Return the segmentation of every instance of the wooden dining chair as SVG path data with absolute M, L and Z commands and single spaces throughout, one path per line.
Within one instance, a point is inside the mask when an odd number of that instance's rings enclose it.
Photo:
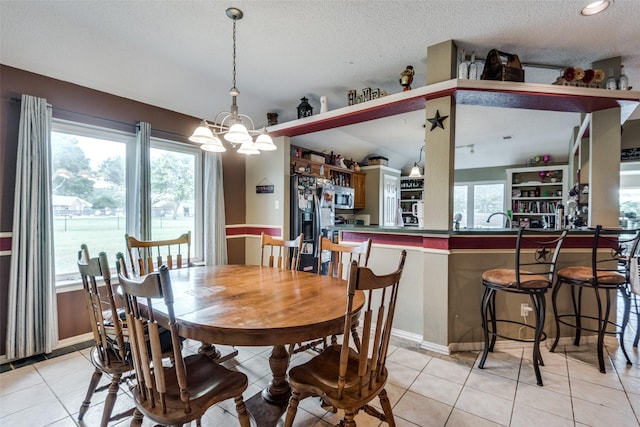
M 336 277 L 343 278 L 343 267 L 347 262 L 350 263 L 356 261 L 359 266 L 368 266 L 368 262 L 370 254 L 372 241 L 370 238 L 355 246 L 336 243 L 325 237 L 320 236 L 319 241 L 319 252 L 317 274 L 323 274 L 322 267 L 322 254 L 326 252 L 330 253 L 330 259 L 328 266 L 327 275 Z M 301 345 L 295 352 L 308 349 L 312 349 L 318 352 L 327 347 L 327 337 Z M 357 323 L 353 324 L 352 334 L 357 345 L 359 345 L 358 335 L 356 329 Z M 331 344 L 335 344 L 337 339 L 337 335 L 332 335 L 330 339 Z M 322 347 L 318 346 L 322 343 Z
M 130 278 L 119 272 L 118 277 L 123 293 L 127 322 L 129 326 L 132 352 L 137 382 L 132 390 L 134 401 L 139 412 L 154 422 L 164 425 L 180 425 L 196 420 L 196 425 L 200 426 L 200 419 L 207 410 L 216 403 L 229 399 L 234 399 L 240 427 L 250 427 L 250 419 L 242 395 L 248 385 L 248 380 L 245 374 L 227 369 L 204 354 L 199 353 L 183 357 L 180 347 L 180 338 L 174 310 L 174 300 L 168 268 L 163 265 L 157 271 L 141 277 Z M 160 326 L 153 310 L 153 304 L 165 304 L 168 314 L 165 326 L 170 332 L 174 351 L 174 363 L 170 366 L 163 365 L 160 338 Z M 134 416 L 133 425 L 141 425 L 142 419 Z M 147 345 L 146 334 L 151 345 Z
M 320 354 L 304 364 L 291 368 L 289 372 L 289 381 L 292 388 L 292 393 L 286 414 L 285 427 L 292 426 L 300 400 L 312 396 L 319 396 L 326 403 L 344 411 L 344 418 L 340 425 L 352 427 L 357 426 L 353 418 L 361 410 L 386 422 L 391 426 L 395 425 L 391 405 L 384 387 L 388 377 L 386 361 L 400 281 L 407 253 L 403 249 L 397 270 L 389 274 L 376 275 L 367 267 L 358 266 L 356 261 L 351 262 L 348 285 L 342 344 L 329 346 Z M 353 308 L 354 295 L 359 291 L 365 292 L 366 304 L 361 315 L 363 321 L 361 345 L 357 347 L 349 344 L 352 339 L 349 332 L 354 321 Z M 380 413 L 369 404 L 375 397 L 379 398 L 384 414 Z
M 368 266 L 368 262 L 370 254 L 372 242 L 370 238 L 355 246 L 336 243 L 325 237 L 319 236 L 319 252 L 317 273 L 322 274 L 323 255 L 327 250 L 331 255 L 331 259 L 328 265 L 327 275 L 343 278 L 343 268 L 345 264 L 349 264 L 356 259 L 359 266 Z
M 261 237 L 261 254 L 260 265 L 265 265 L 265 255 L 268 254 L 268 266 L 293 270 L 298 269 L 304 236 L 302 233 L 293 240 L 286 240 L 275 238 L 262 232 Z
M 77 264 L 82 280 L 85 300 L 95 344 L 90 354 L 90 358 L 95 370 L 91 378 L 85 398 L 81 405 L 78 416 L 78 421 L 82 420 L 87 411 L 103 373 L 108 375 L 112 378 L 104 404 L 100 426 L 105 427 L 109 423 L 116 400 L 123 374 L 133 370 L 132 366 L 128 360 L 122 326 L 118 312 L 111 283 L 111 275 L 106 254 L 101 251 L 97 258 L 90 258 L 87 244 L 82 244 L 78 256 Z M 105 286 L 101 295 L 99 284 L 100 279 L 104 282 Z
M 131 267 L 135 274 L 141 276 L 156 271 L 160 266 L 165 265 L 169 270 L 192 266 L 190 254 L 191 236 L 191 232 L 189 231 L 174 239 L 164 240 L 139 240 L 127 234 L 125 236 Z M 199 350 L 200 352 L 207 353 L 219 363 L 222 363 L 240 354 L 236 348 L 224 355 L 211 343 L 203 343 Z M 186 252 L 186 260 L 182 257 Z
M 140 240 L 125 233 L 125 238 L 131 266 L 134 272 L 141 276 L 152 272 L 162 265 L 166 265 L 169 269 L 187 267 L 191 264 L 190 252 L 191 240 L 191 232 L 189 231 L 174 239 L 162 240 Z M 182 255 L 186 253 L 186 261 Z

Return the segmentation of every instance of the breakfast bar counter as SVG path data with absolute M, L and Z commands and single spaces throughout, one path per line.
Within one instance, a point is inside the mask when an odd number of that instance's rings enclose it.
M 483 271 L 494 268 L 513 268 L 517 230 L 496 228 L 465 229 L 457 231 L 420 229 L 416 228 L 342 225 L 332 227 L 339 232 L 341 242 L 354 244 L 371 238 L 373 247 L 369 264 L 374 270 L 388 268 L 389 260 L 397 259 L 397 255 L 403 248 L 409 252 L 399 293 L 399 308 L 394 324 L 395 334 L 421 343 L 421 347 L 443 353 L 470 350 L 482 350 L 483 344 L 480 311 L 482 288 L 481 276 Z M 565 241 L 557 264 L 557 268 L 589 262 L 592 234 L 589 230 L 572 230 Z M 498 305 L 502 311 L 498 313 L 499 317 L 521 321 L 519 304 L 529 302 L 526 297 L 508 295 L 509 300 Z M 559 298 L 559 305 L 562 309 L 569 308 L 570 299 L 567 295 Z M 548 336 L 555 337 L 555 331 L 549 330 L 553 322 L 547 321 L 544 329 Z M 568 342 L 572 330 L 561 330 L 561 337 Z M 509 335 L 523 333 L 514 326 L 514 330 L 507 330 Z M 547 319 L 553 319 L 553 314 L 548 306 Z M 589 309 L 592 301 L 586 301 L 585 306 Z

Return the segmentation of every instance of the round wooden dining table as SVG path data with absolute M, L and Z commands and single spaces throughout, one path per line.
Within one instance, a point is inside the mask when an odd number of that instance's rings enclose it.
M 279 404 L 286 403 L 290 394 L 290 389 L 286 376 L 290 356 L 285 345 L 308 341 L 343 332 L 347 295 L 347 282 L 337 278 L 299 271 L 284 270 L 270 267 L 239 265 L 224 265 L 220 266 L 200 266 L 169 270 L 174 297 L 174 309 L 180 335 L 206 343 L 240 346 L 274 346 L 269 361 L 273 376 L 268 386 L 262 393 L 262 398 L 270 403 Z M 354 316 L 358 315 L 365 302 L 364 294 L 359 290 L 354 297 Z M 154 308 L 159 322 L 166 321 L 166 307 L 162 304 L 155 304 Z

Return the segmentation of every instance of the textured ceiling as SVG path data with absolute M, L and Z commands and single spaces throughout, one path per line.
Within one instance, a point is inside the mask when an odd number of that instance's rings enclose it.
M 640 12 L 637 0 L 616 0 L 606 12 L 592 17 L 580 17 L 579 10 L 587 0 L 550 0 L 328 1 L 231 1 L 79 1 L 0 1 L 0 59 L 1 63 L 199 117 L 211 118 L 230 106 L 232 21 L 225 16 L 227 6 L 239 7 L 246 15 L 237 24 L 237 85 L 241 92 L 238 101 L 240 112 L 251 115 L 258 127 L 266 124 L 266 112 L 278 112 L 280 123 L 296 118 L 296 106 L 305 95 L 318 113 L 320 96 L 327 95 L 329 110 L 346 106 L 346 90 L 373 87 L 392 93 L 402 90 L 397 81 L 406 64 L 415 66 L 414 88 L 425 84 L 427 46 L 451 39 L 468 52 L 474 49 L 481 58 L 493 47 L 518 54 L 523 63 L 555 65 L 551 68 L 526 68 L 527 82 L 552 83 L 564 65 L 590 68 L 592 61 L 621 56 L 632 86 L 640 86 Z M 574 114 L 513 111 L 483 107 L 466 107 L 458 112 L 457 145 L 476 144 L 473 156 L 464 149 L 457 150 L 456 166 L 462 168 L 521 163 L 536 153 L 548 152 L 562 156 L 578 117 Z M 374 153 L 390 156 L 394 167 L 408 167 L 415 161 L 424 138 L 423 113 L 413 114 L 296 139 L 292 142 L 318 149 L 333 149 L 355 159 Z M 506 144 L 501 137 L 508 134 L 514 137 Z

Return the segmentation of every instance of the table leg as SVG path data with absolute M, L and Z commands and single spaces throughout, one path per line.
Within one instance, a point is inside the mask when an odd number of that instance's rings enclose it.
M 273 376 L 267 387 L 262 392 L 258 393 L 250 398 L 245 402 L 247 409 L 256 422 L 257 427 L 276 427 L 286 409 L 291 392 L 291 389 L 287 381 L 286 376 L 290 355 L 284 346 L 274 346 L 269 359 L 270 368 Z
M 204 343 L 198 348 L 198 353 L 207 355 L 217 363 L 222 363 L 229 359 L 234 357 L 238 355 L 238 351 L 235 350 L 224 356 L 222 356 L 220 351 L 216 349 L 214 345 L 209 343 Z
M 269 359 L 269 363 L 273 376 L 266 389 L 262 391 L 262 396 L 267 402 L 278 405 L 285 404 L 287 403 L 291 393 L 291 388 L 286 378 L 286 374 L 289 363 L 290 356 L 284 345 L 275 345 Z

